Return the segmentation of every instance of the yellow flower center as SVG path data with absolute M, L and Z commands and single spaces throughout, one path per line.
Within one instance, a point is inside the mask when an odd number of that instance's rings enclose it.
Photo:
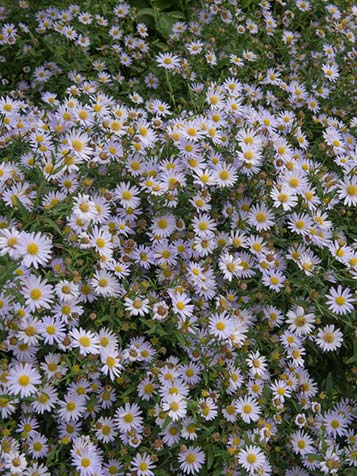
M 85 468 L 89 467 L 90 465 L 90 459 L 88 458 L 82 458 L 81 462 L 81 466 Z
M 123 418 L 126 423 L 132 423 L 134 419 L 133 415 L 130 413 L 126 413 L 128 414 L 125 414 Z
M 35 300 L 39 300 L 42 296 L 42 294 L 41 290 L 36 288 L 37 289 L 32 289 L 30 293 L 30 295 L 31 299 L 37 301 Z
M 30 243 L 27 247 L 27 252 L 31 255 L 35 255 L 37 254 L 39 250 L 39 246 L 35 243 Z
M 344 305 L 346 303 L 346 299 L 342 296 L 337 296 L 335 299 L 336 304 L 340 305 Z
M 25 386 L 29 385 L 30 383 L 30 378 L 26 375 L 21 375 L 18 379 L 18 384 L 24 387 Z
M 188 454 L 185 459 L 188 464 L 193 464 L 196 460 L 196 455 L 195 455 L 191 453 L 192 454 Z
M 76 152 L 81 152 L 83 150 L 84 146 L 81 140 L 79 139 L 73 139 L 72 142 L 72 146 Z

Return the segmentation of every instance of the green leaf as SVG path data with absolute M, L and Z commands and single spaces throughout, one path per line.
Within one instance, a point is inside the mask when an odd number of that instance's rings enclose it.
M 326 387 L 326 392 L 330 395 L 332 394 L 333 390 L 333 376 L 331 372 L 329 372 L 326 379 L 326 384 L 325 389 Z
M 163 14 L 159 14 L 161 15 L 158 17 L 157 23 L 156 25 L 159 32 L 166 38 L 168 38 L 171 32 L 173 24 L 176 22 L 176 18 L 172 17 L 171 14 L 167 13 Z
M 172 421 L 170 417 L 168 415 L 165 419 L 161 428 L 162 431 L 166 429 L 167 427 L 171 422 Z
M 140 10 L 139 10 L 136 15 L 136 18 L 144 16 L 150 16 L 154 17 L 155 16 L 154 9 L 152 8 L 144 8 Z
M 172 0 L 156 0 L 152 3 L 154 3 L 155 7 L 159 8 L 160 10 L 164 10 L 172 7 Z
M 209 452 L 207 460 L 207 469 L 210 469 L 212 467 L 214 460 L 214 456 L 213 452 Z
M 185 17 L 183 13 L 179 11 L 170 11 L 167 15 L 171 17 L 176 20 L 177 18 L 177 20 L 184 19 Z
M 16 207 L 19 209 L 21 216 L 25 223 L 31 222 L 33 220 L 30 220 L 31 215 L 21 202 L 17 196 L 14 196 L 15 204 L 16 202 Z
M 44 218 L 43 221 L 45 224 L 49 225 L 49 227 L 53 229 L 61 236 L 62 236 L 62 232 L 58 225 L 51 219 L 49 218 Z

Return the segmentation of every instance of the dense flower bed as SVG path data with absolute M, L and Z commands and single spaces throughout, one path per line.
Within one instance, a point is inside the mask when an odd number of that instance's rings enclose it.
M 356 336 L 357 220 L 356 61 L 355 38 L 357 10 L 351 1 L 235 1 L 179 2 L 180 6 L 158 1 L 141 9 L 127 3 L 83 1 L 61 5 L 20 0 L 1 10 L 0 47 L 2 66 L 0 109 L 0 283 L 0 354 L 1 475 L 159 476 L 196 474 L 207 475 L 353 476 L 357 473 Z

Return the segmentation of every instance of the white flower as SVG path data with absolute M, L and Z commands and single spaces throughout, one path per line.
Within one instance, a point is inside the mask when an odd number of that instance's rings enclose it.
M 173 421 L 180 419 L 186 416 L 187 401 L 181 395 L 177 395 L 173 394 L 174 395 L 167 395 L 165 398 L 162 406 L 163 410 L 168 412 L 168 414 Z
M 324 352 L 329 351 L 333 351 L 340 347 L 341 347 L 343 340 L 343 336 L 342 332 L 338 329 L 336 329 L 334 325 L 328 325 L 318 331 L 315 341 Z
M 352 177 L 350 178 L 346 178 L 343 182 L 339 184 L 339 198 L 344 200 L 344 204 L 348 206 L 356 206 L 357 204 L 357 179 L 356 177 Z
M 302 455 L 309 453 L 313 453 L 314 449 L 312 445 L 313 441 L 311 437 L 305 432 L 301 430 L 300 430 L 293 433 L 292 433 L 290 437 L 294 453 Z
M 205 461 L 205 453 L 198 447 L 189 446 L 186 450 L 180 452 L 178 459 L 180 465 L 180 469 L 187 474 L 193 474 L 199 471 L 203 465 Z
M 31 312 L 42 307 L 48 309 L 53 300 L 53 291 L 51 285 L 47 284 L 47 280 L 41 281 L 41 278 L 34 275 L 30 275 L 26 280 L 22 289 L 23 296 L 26 300 L 26 304 Z
M 248 423 L 253 422 L 258 420 L 261 413 L 260 407 L 258 406 L 257 402 L 254 398 L 248 397 L 241 397 L 236 401 L 236 405 L 237 410 L 244 422 Z
M 241 449 L 239 453 L 238 460 L 239 464 L 245 469 L 251 473 L 256 470 L 262 468 L 266 462 L 266 459 L 262 451 L 256 446 L 251 445 Z
M 75 130 L 72 130 L 65 138 L 66 141 L 71 151 L 82 160 L 89 160 L 93 153 L 92 149 L 88 146 L 89 138 L 88 134 L 84 133 L 79 133 Z
M 23 364 L 19 364 L 14 367 L 10 369 L 9 374 L 6 382 L 8 389 L 9 393 L 15 395 L 19 394 L 21 398 L 29 396 L 37 392 L 36 384 L 38 386 L 41 382 L 41 377 L 37 370 L 36 370 L 27 363 Z
M 156 58 L 157 64 L 158 66 L 168 70 L 173 70 L 179 67 L 180 65 L 180 60 L 178 56 L 171 53 L 160 53 Z
M 135 403 L 131 405 L 127 402 L 124 407 L 120 407 L 116 410 L 115 415 L 116 422 L 121 433 L 122 432 L 128 432 L 133 429 L 138 431 L 142 428 L 143 419 L 141 416 L 142 412 L 139 406 Z
M 140 190 L 136 187 L 131 185 L 124 182 L 122 182 L 115 188 L 114 192 L 115 198 L 118 199 L 122 207 L 127 208 L 137 208 L 140 203 L 140 199 L 138 196 Z
M 99 337 L 92 332 L 83 330 L 82 327 L 78 329 L 73 329 L 70 334 L 73 340 L 72 345 L 74 348 L 78 347 L 81 355 L 95 354 L 99 354 Z
M 131 471 L 135 472 L 138 476 L 155 476 L 155 473 L 151 470 L 156 467 L 147 453 L 142 453 L 144 454 L 137 454 L 134 458 L 131 463 Z
M 209 323 L 208 327 L 211 334 L 219 339 L 228 339 L 234 331 L 234 324 L 233 320 L 229 314 L 225 312 L 217 314 L 213 314 L 209 319 Z
M 150 310 L 149 304 L 149 300 L 146 298 L 142 299 L 141 297 L 137 296 L 137 297 L 133 299 L 126 297 L 124 302 L 124 306 L 125 308 L 131 315 L 136 316 L 138 315 L 143 316 L 149 312 Z
M 325 296 L 328 298 L 326 302 L 329 308 L 329 310 L 336 314 L 340 315 L 344 315 L 352 311 L 353 311 L 354 307 L 352 303 L 354 303 L 355 299 L 351 293 L 349 288 L 343 289 L 341 285 L 336 288 L 330 288 L 329 293 Z
M 73 421 L 78 421 L 85 411 L 86 395 L 79 395 L 73 392 L 64 397 L 64 401 L 58 402 L 59 407 L 58 412 L 59 417 L 66 422 Z
M 80 194 L 74 198 L 74 205 L 72 211 L 75 217 L 79 218 L 85 222 L 95 219 L 98 213 L 96 206 L 94 202 L 89 195 L 84 194 Z
M 30 233 L 22 232 L 18 238 L 17 250 L 19 254 L 23 260 L 23 264 L 28 267 L 33 266 L 36 270 L 40 266 L 46 265 L 50 258 L 52 253 L 52 241 L 38 233 Z

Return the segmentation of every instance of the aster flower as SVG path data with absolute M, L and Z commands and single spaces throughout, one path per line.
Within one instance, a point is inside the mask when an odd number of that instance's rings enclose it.
M 78 347 L 81 355 L 94 354 L 99 354 L 99 341 L 98 336 L 93 333 L 89 331 L 85 331 L 84 329 L 80 328 L 78 329 L 73 329 L 70 334 L 71 338 L 73 339 L 72 344 L 73 347 Z
M 23 364 L 18 364 L 10 370 L 6 382 L 10 394 L 15 395 L 19 394 L 21 398 L 30 396 L 36 393 L 37 391 L 36 385 L 39 385 L 41 382 L 41 377 L 37 370 L 32 367 L 27 363 Z
M 348 313 L 352 311 L 354 307 L 352 303 L 355 302 L 355 299 L 351 293 L 349 288 L 343 289 L 341 285 L 336 288 L 330 288 L 329 292 L 330 293 L 326 295 L 327 299 L 326 303 L 328 306 L 330 311 L 334 313 L 339 315 L 343 315 Z
M 47 280 L 41 280 L 41 278 L 34 275 L 30 275 L 26 280 L 23 286 L 23 294 L 26 304 L 29 308 L 31 312 L 42 307 L 43 308 L 49 309 L 51 304 L 53 300 L 53 291 L 52 286 L 48 284 Z
M 263 453 L 258 446 L 251 445 L 244 448 L 242 448 L 239 453 L 238 460 L 239 464 L 245 469 L 250 472 L 261 469 L 266 463 L 266 459 Z
M 158 66 L 168 70 L 173 70 L 179 67 L 180 65 L 180 60 L 178 56 L 171 53 L 161 53 L 157 56 L 156 60 Z
M 205 461 L 205 453 L 198 447 L 194 447 L 190 446 L 179 454 L 178 460 L 181 470 L 186 474 L 193 474 L 199 471 L 203 465 Z
M 18 239 L 17 250 L 18 254 L 22 257 L 23 262 L 25 266 L 29 267 L 33 266 L 36 270 L 40 266 L 44 266 L 50 259 L 52 252 L 52 244 L 51 240 L 43 236 L 39 233 L 21 233 Z
M 338 329 L 336 329 L 334 325 L 328 325 L 318 331 L 315 341 L 324 352 L 329 351 L 333 351 L 340 347 L 341 347 L 343 340 L 343 336 L 342 332 Z

